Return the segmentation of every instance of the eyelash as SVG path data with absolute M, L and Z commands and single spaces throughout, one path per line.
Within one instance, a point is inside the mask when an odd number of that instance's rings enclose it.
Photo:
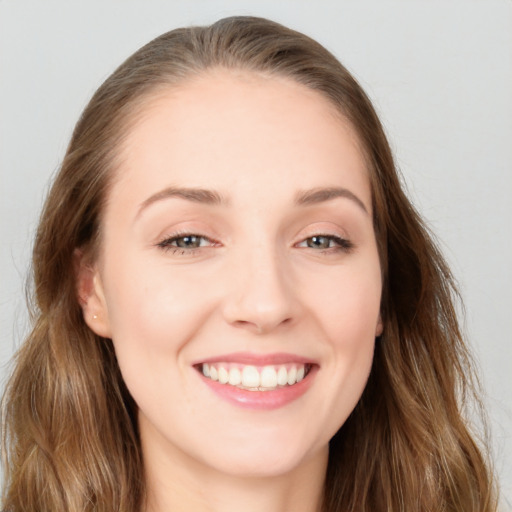
M 215 241 L 205 236 L 194 233 L 186 233 L 177 233 L 173 235 L 168 236 L 156 244 L 159 248 L 165 251 L 172 251 L 172 254 L 186 255 L 191 255 L 201 249 L 205 247 L 205 245 L 201 245 L 202 241 L 198 247 L 180 247 L 176 245 L 172 245 L 173 243 L 177 243 L 177 241 L 188 238 L 194 238 L 207 241 L 207 246 L 211 246 L 215 245 Z
M 329 244 L 333 241 L 334 245 L 326 248 L 319 248 L 320 253 L 343 252 L 348 253 L 354 249 L 354 244 L 350 240 L 339 237 L 340 236 L 325 234 L 315 234 L 303 240 L 300 244 L 306 243 L 310 240 L 323 238 L 328 240 Z M 305 246 L 309 248 L 314 248 L 309 246 Z
M 215 246 L 216 242 L 208 237 L 194 233 L 176 233 L 175 235 L 168 236 L 155 245 L 166 252 L 170 250 L 173 254 L 184 255 L 193 255 L 202 248 Z M 320 248 L 320 247 L 315 248 L 308 245 L 301 247 L 309 248 L 324 254 L 343 252 L 348 253 L 354 249 L 354 244 L 349 240 L 334 235 L 324 234 L 316 234 L 306 238 L 296 245 L 298 247 L 307 242 L 314 239 L 328 239 L 329 247 Z M 200 245 L 197 247 L 180 247 L 174 244 L 180 240 L 190 238 L 200 239 Z M 207 245 L 201 245 L 203 241 L 207 241 Z

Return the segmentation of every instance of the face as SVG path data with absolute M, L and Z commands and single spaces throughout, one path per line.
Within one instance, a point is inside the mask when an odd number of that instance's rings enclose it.
M 361 395 L 371 368 L 375 336 L 380 333 L 381 272 L 372 221 L 371 191 L 363 157 L 353 130 L 321 95 L 289 80 L 217 71 L 152 97 L 121 148 L 118 170 L 103 217 L 103 234 L 100 254 L 94 266 L 90 296 L 83 314 L 95 333 L 112 338 L 123 377 L 139 408 L 140 434 L 146 457 L 166 459 L 236 475 L 280 475 L 317 458 L 326 459 L 328 442 L 350 414 Z

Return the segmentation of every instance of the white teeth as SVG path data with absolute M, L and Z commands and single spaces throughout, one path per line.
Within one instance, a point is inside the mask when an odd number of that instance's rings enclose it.
M 223 367 L 220 367 L 218 370 L 218 374 L 219 382 L 222 384 L 226 384 L 229 380 L 229 374 L 227 370 Z
M 295 366 L 292 366 L 288 371 L 288 385 L 292 385 L 296 382 L 297 370 Z
M 236 386 L 242 383 L 242 375 L 239 369 L 237 368 L 232 368 L 229 373 L 229 384 L 233 386 Z
M 277 374 L 275 369 L 271 366 L 265 366 L 261 373 L 261 386 L 267 388 L 275 388 L 277 385 Z
M 242 373 L 242 384 L 244 387 L 255 388 L 260 387 L 260 375 L 256 367 L 252 366 L 244 366 Z
M 288 374 L 286 368 L 287 367 L 281 366 L 278 371 L 277 374 L 277 384 L 281 386 L 287 385 L 288 381 Z
M 307 373 L 306 365 L 302 364 L 292 365 L 281 365 L 277 366 L 269 365 L 258 368 L 252 365 L 238 365 L 231 363 L 219 363 L 211 364 L 203 363 L 200 369 L 204 376 L 220 383 L 252 390 L 258 390 L 262 391 L 275 389 L 279 386 L 290 386 L 302 381 Z

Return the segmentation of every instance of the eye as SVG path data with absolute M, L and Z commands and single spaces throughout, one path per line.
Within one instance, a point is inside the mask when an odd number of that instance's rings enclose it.
M 309 237 L 301 242 L 296 246 L 301 247 L 316 249 L 320 250 L 339 249 L 344 251 L 348 251 L 353 248 L 353 244 L 348 240 L 332 235 L 319 235 L 321 234 Z
M 159 242 L 157 246 L 163 249 L 168 250 L 176 249 L 184 251 L 198 249 L 202 247 L 212 246 L 215 243 L 207 237 L 190 233 L 185 234 L 180 234 L 168 237 Z

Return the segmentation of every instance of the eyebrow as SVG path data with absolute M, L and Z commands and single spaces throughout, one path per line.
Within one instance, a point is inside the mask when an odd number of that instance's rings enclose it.
M 303 206 L 312 205 L 328 201 L 337 198 L 345 198 L 350 200 L 357 204 L 365 213 L 369 214 L 368 210 L 363 201 L 356 195 L 348 189 L 339 187 L 329 187 L 327 188 L 317 188 L 298 193 L 295 199 L 295 204 Z
M 140 204 L 137 214 L 137 218 L 144 209 L 156 202 L 170 198 L 180 198 L 197 203 L 211 205 L 226 205 L 230 202 L 219 193 L 213 190 L 198 188 L 194 188 L 168 187 L 152 195 Z M 307 206 L 321 203 L 338 198 L 345 198 L 351 200 L 361 208 L 365 213 L 369 213 L 363 201 L 356 195 L 348 189 L 339 187 L 329 187 L 325 188 L 316 188 L 297 193 L 294 203 L 299 206 Z
M 189 188 L 169 187 L 154 194 L 141 203 L 138 210 L 137 216 L 139 216 L 143 210 L 152 204 L 159 201 L 170 198 L 181 198 L 190 201 L 203 204 L 214 205 L 227 204 L 227 200 L 217 192 L 212 190 L 197 188 Z

